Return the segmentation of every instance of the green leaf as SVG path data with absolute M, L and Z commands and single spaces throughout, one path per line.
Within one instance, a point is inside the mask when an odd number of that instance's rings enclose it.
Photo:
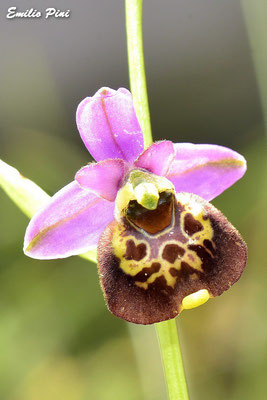
M 19 173 L 19 171 L 7 164 L 0 159 L 0 185 L 7 194 L 22 211 L 30 218 L 33 216 L 36 211 L 46 204 L 50 197 L 47 193 L 46 193 L 38 186 L 35 183 L 24 177 Z

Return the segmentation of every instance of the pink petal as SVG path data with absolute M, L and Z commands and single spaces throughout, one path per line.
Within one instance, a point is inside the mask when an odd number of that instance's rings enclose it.
M 89 190 L 99 196 L 109 201 L 114 201 L 121 182 L 127 170 L 127 166 L 123 160 L 115 159 L 109 159 L 96 163 L 92 163 L 80 169 L 77 173 L 75 177 L 76 181 L 84 188 Z
M 24 253 L 32 258 L 43 259 L 62 258 L 83 253 L 97 246 L 99 237 L 105 226 L 113 220 L 114 204 L 96 196 L 88 191 L 81 188 L 75 180 L 63 188 L 53 196 L 45 207 L 41 211 L 37 212 L 31 220 L 26 231 L 24 243 Z
M 167 174 L 175 154 L 173 144 L 171 141 L 161 141 L 153 144 L 142 153 L 138 158 L 134 164 L 139 168 L 143 168 L 155 174 L 163 176 Z
M 215 145 L 203 144 L 179 143 L 174 145 L 175 151 L 175 158 L 166 177 L 173 183 L 177 192 L 187 192 L 196 194 L 209 201 L 216 197 L 242 177 L 246 170 L 246 161 L 243 156 L 228 148 Z
M 110 158 L 119 158 L 130 162 L 134 161 L 143 149 L 143 135 L 135 113 L 131 94 L 127 89 L 121 88 L 116 91 L 108 88 L 102 88 L 92 97 L 87 97 L 79 104 L 76 117 L 77 121 L 77 125 L 82 139 L 85 145 L 95 160 L 99 161 Z

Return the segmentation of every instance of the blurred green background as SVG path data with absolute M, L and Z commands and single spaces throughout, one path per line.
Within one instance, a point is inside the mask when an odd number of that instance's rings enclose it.
M 154 138 L 200 143 L 215 143 L 231 147 L 244 155 L 248 162 L 248 172 L 244 178 L 213 202 L 243 234 L 249 249 L 249 262 L 242 278 L 231 290 L 197 309 L 183 312 L 178 320 L 187 377 L 192 400 L 224 399 L 235 400 L 262 399 L 266 397 L 267 351 L 266 305 L 267 301 L 266 242 L 267 163 L 262 115 L 251 55 L 242 14 L 239 2 L 214 0 L 170 1 L 144 0 L 144 43 L 151 114 Z M 0 400 L 166 400 L 167 397 L 154 327 L 135 326 L 115 318 L 106 309 L 97 276 L 96 266 L 78 257 L 54 261 L 39 261 L 28 258 L 22 252 L 23 237 L 28 220 L 0 190 Z M 1 158 L 38 184 L 51 195 L 71 180 L 77 170 L 91 159 L 81 141 L 75 123 L 76 106 L 86 96 L 91 95 L 102 86 L 117 88 L 128 85 L 123 0 L 85 1 L 58 0 L 50 6 L 72 10 L 69 20 L 5 20 L 6 8 L 15 5 L 8 0 L 0 5 L 1 30 L 0 45 L 0 140 Z M 35 0 L 33 7 L 43 10 L 47 5 L 42 0 Z M 18 5 L 21 10 L 29 8 L 29 1 L 21 0 Z

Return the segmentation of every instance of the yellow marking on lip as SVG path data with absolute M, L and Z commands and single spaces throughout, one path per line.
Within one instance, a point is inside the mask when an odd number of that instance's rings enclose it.
M 190 266 L 198 271 L 203 272 L 201 265 L 202 263 L 201 259 L 200 259 L 194 251 L 188 249 L 187 247 L 188 243 L 183 243 L 178 241 L 172 240 L 171 240 L 164 242 L 161 246 L 159 251 L 160 257 L 161 260 L 162 258 L 162 254 L 166 245 L 170 244 L 174 244 L 177 245 L 185 250 L 185 254 L 182 256 L 178 256 L 174 263 L 171 263 L 166 260 L 164 260 L 167 264 L 169 268 L 174 268 L 178 270 L 182 269 L 181 268 L 181 263 L 182 261 L 188 263 Z M 194 259 L 194 261 L 192 261 L 192 256 Z
M 125 273 L 129 275 L 134 276 L 145 268 L 150 268 L 149 256 L 150 258 L 150 246 L 146 240 L 140 240 L 136 239 L 133 235 L 129 235 L 123 236 L 126 229 L 123 225 L 117 225 L 116 229 L 114 230 L 112 242 L 112 246 L 114 251 L 114 255 L 120 260 L 120 267 Z M 127 241 L 132 240 L 137 247 L 140 244 L 146 244 L 146 256 L 139 261 L 133 260 L 128 260 L 124 258 L 127 248 Z
M 149 276 L 146 282 L 135 282 L 136 285 L 145 289 L 147 289 L 150 283 L 153 283 L 157 277 L 164 276 L 167 282 L 167 286 L 174 287 L 177 277 L 173 277 L 169 272 L 169 267 L 174 266 L 161 258 L 155 258 L 151 259 L 150 254 L 151 253 L 149 243 L 144 240 L 137 240 L 133 235 L 122 236 L 126 229 L 122 225 L 118 225 L 114 232 L 113 237 L 112 243 L 114 254 L 120 261 L 120 268 L 127 274 L 133 277 L 135 276 L 145 268 L 150 268 L 153 263 L 159 262 L 161 266 L 160 270 Z M 133 240 L 136 246 L 142 243 L 146 245 L 146 256 L 139 261 L 133 260 L 128 260 L 124 258 L 126 252 L 127 246 L 126 244 L 128 240 Z
M 210 295 L 207 289 L 202 289 L 185 297 L 184 298 L 182 301 L 182 305 L 183 309 L 190 309 L 195 308 L 207 302 L 211 296 Z
M 177 277 L 174 277 L 170 274 L 168 266 L 169 263 L 164 260 L 160 259 L 156 259 L 152 261 L 155 262 L 159 262 L 161 265 L 161 269 L 157 272 L 153 274 L 148 278 L 146 282 L 140 282 L 136 281 L 135 284 L 140 287 L 146 289 L 148 289 L 149 285 L 153 283 L 158 278 L 162 276 L 165 277 L 168 286 L 174 288 L 175 282 L 176 284 Z
M 202 206 L 195 201 L 188 202 L 188 195 L 180 193 L 176 195 L 177 199 L 185 208 L 181 213 L 180 218 L 180 228 L 183 234 L 187 239 L 186 244 L 176 240 L 166 240 L 159 246 L 157 256 L 151 259 L 151 253 L 150 244 L 153 238 L 157 238 L 161 235 L 145 235 L 139 228 L 134 228 L 143 234 L 144 240 L 138 240 L 134 235 L 127 235 L 126 228 L 124 225 L 118 225 L 114 232 L 112 243 L 115 256 L 120 260 L 120 268 L 127 274 L 134 277 L 145 268 L 150 268 L 153 263 L 160 263 L 161 267 L 159 271 L 147 276 L 146 282 L 135 281 L 136 285 L 144 289 L 148 289 L 149 285 L 155 282 L 156 279 L 163 276 L 166 280 L 167 286 L 174 288 L 179 276 L 174 276 L 170 273 L 170 269 L 181 270 L 182 262 L 186 263 L 198 272 L 203 272 L 202 261 L 195 251 L 188 248 L 189 245 L 202 245 L 210 256 L 215 257 L 212 253 L 204 244 L 204 240 L 210 240 L 213 245 L 213 231 L 210 219 L 206 218 Z M 127 244 L 127 240 L 133 240 L 136 246 L 142 243 L 146 245 L 146 256 L 139 261 L 125 259 L 124 255 L 126 254 Z M 190 236 L 184 231 L 184 218 L 187 213 L 192 214 L 194 218 L 202 224 L 203 229 Z M 184 249 L 184 255 L 180 256 L 172 263 L 162 257 L 165 246 L 169 244 L 174 244 Z M 195 280 L 199 278 L 196 273 L 189 274 L 190 279 Z M 174 229 L 175 219 L 173 214 L 172 225 L 168 230 Z M 162 234 L 166 234 L 166 229 Z

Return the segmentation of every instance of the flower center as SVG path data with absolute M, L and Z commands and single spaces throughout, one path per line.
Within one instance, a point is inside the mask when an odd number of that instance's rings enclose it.
M 129 172 L 124 181 L 122 188 L 118 191 L 115 203 L 115 218 L 119 223 L 125 217 L 129 219 L 138 226 L 146 230 L 146 228 L 140 225 L 142 220 L 150 220 L 149 225 L 151 226 L 154 222 L 156 214 L 159 220 L 159 212 L 163 219 L 161 224 L 164 228 L 170 224 L 172 206 L 172 202 L 171 200 L 175 193 L 173 185 L 169 180 L 165 178 L 140 169 L 136 169 Z M 148 228 L 147 224 L 144 225 Z M 158 228 L 156 227 L 156 233 Z
M 168 227 L 171 223 L 173 211 L 173 194 L 170 192 L 164 191 L 166 192 L 161 192 L 158 196 L 159 200 L 157 201 L 157 205 L 155 209 L 151 209 L 143 207 L 137 200 L 131 200 L 127 209 L 126 214 L 126 218 L 137 227 L 141 228 L 150 234 L 155 234 L 163 230 Z

